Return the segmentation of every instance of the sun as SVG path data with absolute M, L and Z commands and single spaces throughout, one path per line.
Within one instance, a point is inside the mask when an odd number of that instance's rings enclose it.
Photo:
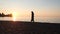
M 13 21 L 17 21 L 16 20 L 18 13 L 16 12 L 12 12 Z

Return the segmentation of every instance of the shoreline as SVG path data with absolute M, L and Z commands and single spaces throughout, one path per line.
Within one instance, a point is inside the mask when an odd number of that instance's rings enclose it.
M 37 23 L 48 24 L 60 24 L 60 23 L 56 23 L 44 22 L 37 22 L 25 21 L 12 21 L 0 20 L 0 22 L 16 22 L 27 23 Z

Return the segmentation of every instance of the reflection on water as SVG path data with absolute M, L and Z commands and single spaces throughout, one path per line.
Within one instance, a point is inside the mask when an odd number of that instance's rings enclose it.
M 35 17 L 34 21 L 35 20 L 37 22 L 50 22 L 57 23 L 55 22 L 60 23 L 60 18 L 58 17 Z M 0 17 L 0 20 L 4 20 L 11 21 L 30 21 L 32 19 L 29 17 L 24 17 L 26 18 L 22 17 Z
M 11 21 L 30 21 L 30 18 L 28 17 L 23 18 L 25 17 L 0 17 L 0 20 L 4 20 Z
M 12 20 L 15 21 L 16 21 L 16 17 L 13 17 Z

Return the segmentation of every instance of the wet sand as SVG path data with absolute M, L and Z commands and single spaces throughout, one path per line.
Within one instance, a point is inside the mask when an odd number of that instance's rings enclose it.
M 42 22 L 44 23 L 40 22 L 33 22 L 21 21 L 0 21 L 0 34 L 56 34 L 60 33 L 60 23 L 50 23 Z

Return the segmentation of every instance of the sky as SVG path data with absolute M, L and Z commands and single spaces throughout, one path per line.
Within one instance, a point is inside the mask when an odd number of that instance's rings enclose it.
M 17 12 L 15 13 L 19 15 L 17 16 L 28 16 L 26 17 L 30 16 L 31 11 L 34 11 L 36 17 L 41 17 L 45 16 L 52 17 L 60 17 L 60 0 L 0 0 L 0 13 L 2 13 L 2 12 L 6 14 Z

